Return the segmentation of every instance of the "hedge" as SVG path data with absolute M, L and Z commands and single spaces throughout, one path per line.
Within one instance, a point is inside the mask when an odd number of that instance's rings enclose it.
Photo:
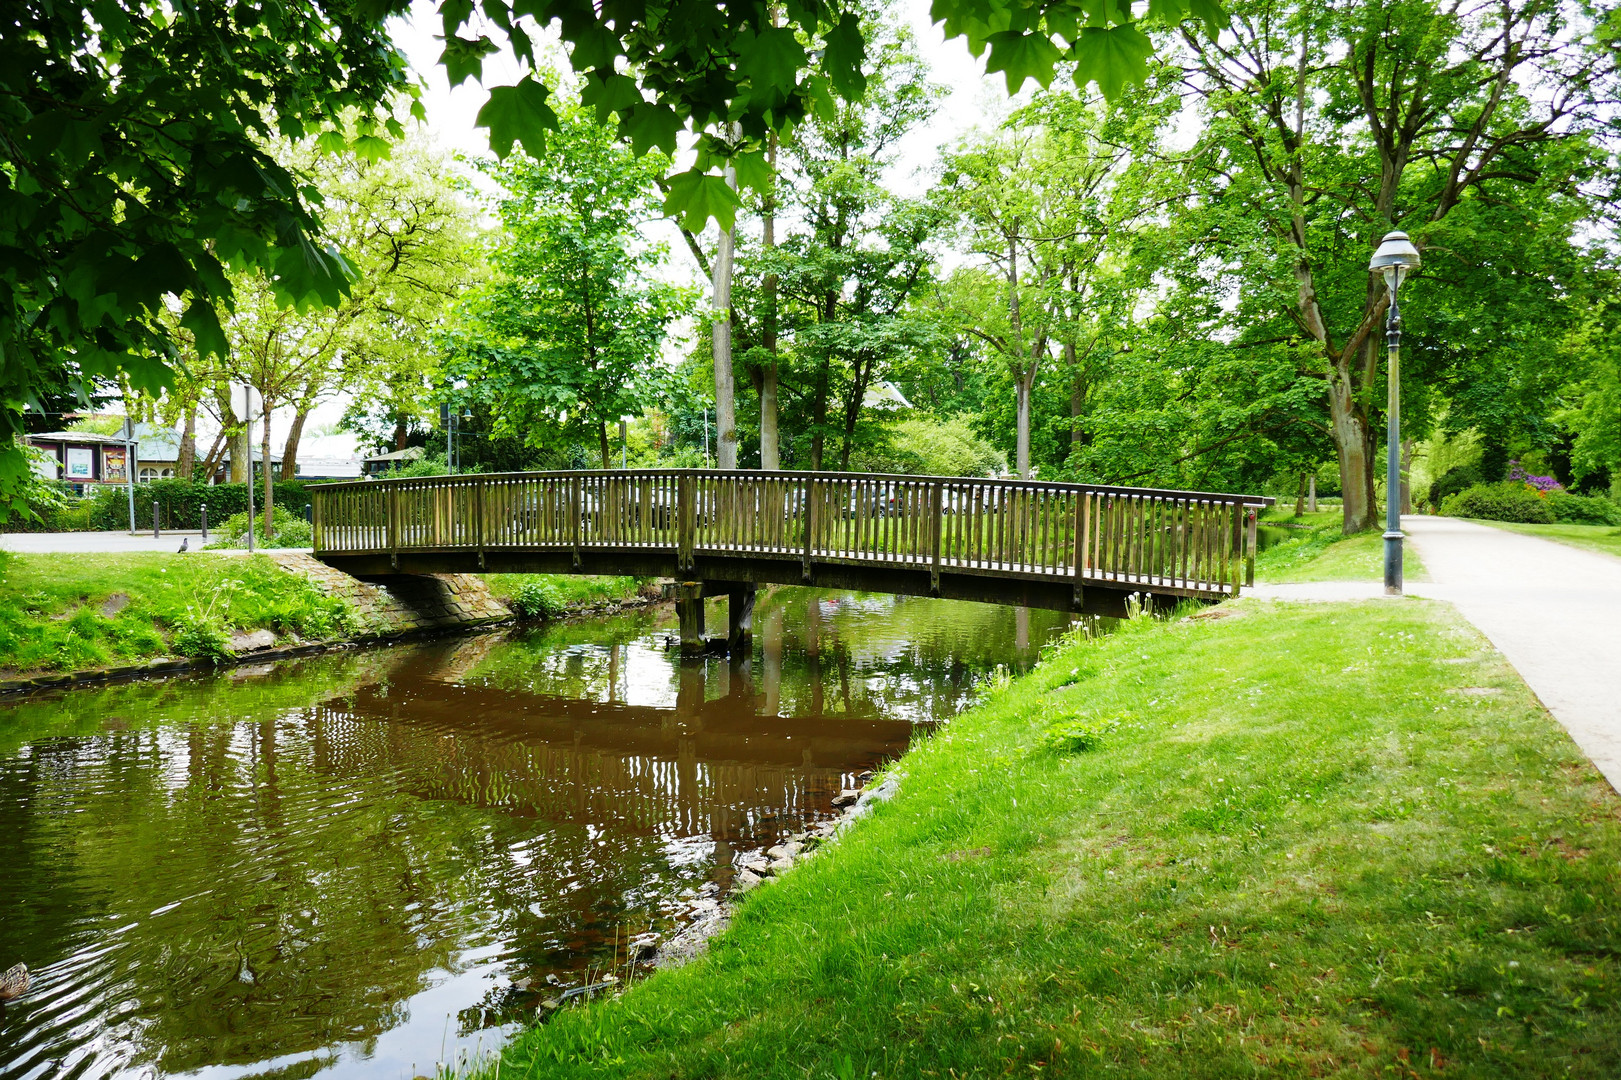
M 135 485 L 135 513 L 137 530 L 151 528 L 153 502 L 158 501 L 160 527 L 166 530 L 195 530 L 201 527 L 202 506 L 206 503 L 209 520 L 216 525 L 232 515 L 247 511 L 247 485 L 242 483 L 213 485 L 178 479 L 165 479 Z M 89 529 L 97 530 L 127 530 L 129 525 L 128 495 L 124 486 L 97 490 L 90 499 Z M 275 503 L 301 516 L 305 505 L 311 501 L 304 481 L 287 481 L 273 484 Z M 262 486 L 255 485 L 255 509 L 262 513 Z

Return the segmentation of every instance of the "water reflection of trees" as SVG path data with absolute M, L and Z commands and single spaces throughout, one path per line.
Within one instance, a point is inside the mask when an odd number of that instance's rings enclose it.
M 591 647 L 550 635 L 465 639 L 425 648 L 344 654 L 289 664 L 267 679 L 236 675 L 101 688 L 10 707 L 0 728 L 0 957 L 26 960 L 36 972 L 35 992 L 0 1015 L 0 1071 L 32 1072 L 52 1059 L 98 1053 L 80 1075 L 265 1063 L 313 1072 L 343 1043 L 368 1051 L 408 1013 L 410 999 L 482 950 L 520 970 L 571 969 L 602 953 L 605 938 L 667 918 L 672 898 L 728 863 L 733 848 L 764 843 L 786 825 L 823 811 L 856 769 L 903 750 L 919 723 L 952 714 L 996 655 L 990 644 L 1014 625 L 982 607 L 978 623 L 944 613 L 902 642 L 905 611 L 852 614 L 809 594 L 788 590 L 761 601 L 753 664 L 680 664 L 662 651 L 656 614 L 614 621 Z M 512 995 L 497 988 L 482 1004 L 500 1009 Z

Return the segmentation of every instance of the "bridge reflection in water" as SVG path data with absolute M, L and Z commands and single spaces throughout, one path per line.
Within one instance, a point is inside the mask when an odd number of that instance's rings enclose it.
M 570 981 L 611 964 L 628 934 L 672 926 L 686 897 L 727 881 L 738 856 L 831 813 L 832 794 L 968 703 L 977 680 L 1000 664 L 1024 665 L 1067 616 L 901 598 L 836 596 L 792 589 L 762 597 L 752 655 L 744 662 L 678 660 L 664 645 L 675 628 L 661 611 L 392 649 L 341 653 L 198 679 L 92 688 L 0 707 L 0 956 L 28 962 L 36 988 L 0 1012 L 0 1075 L 307 1076 L 335 1063 L 343 1076 L 411 1076 L 534 1008 L 549 973 Z

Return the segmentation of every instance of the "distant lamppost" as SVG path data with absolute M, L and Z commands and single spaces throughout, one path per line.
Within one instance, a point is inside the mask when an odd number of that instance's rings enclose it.
M 1404 278 L 1421 264 L 1419 252 L 1405 232 L 1393 231 L 1386 235 L 1370 261 L 1369 270 L 1383 275 L 1390 299 L 1386 324 L 1388 363 L 1386 530 L 1383 535 L 1385 543 L 1384 575 L 1385 593 L 1399 596 L 1403 591 L 1402 568 L 1402 534 L 1400 526 L 1400 359 L 1401 324 L 1398 304 L 1398 290 Z

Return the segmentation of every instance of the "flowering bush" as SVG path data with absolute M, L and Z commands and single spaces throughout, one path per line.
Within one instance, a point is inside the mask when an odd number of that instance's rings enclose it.
M 1496 521 L 1547 524 L 1554 523 L 1555 517 L 1540 491 L 1522 482 L 1510 480 L 1494 484 L 1479 484 L 1444 499 L 1440 508 L 1443 515 Z
M 1563 490 L 1563 486 L 1552 476 L 1535 476 L 1527 473 L 1521 466 L 1518 460 L 1511 460 L 1508 481 L 1522 483 L 1535 490 L 1544 493 Z

